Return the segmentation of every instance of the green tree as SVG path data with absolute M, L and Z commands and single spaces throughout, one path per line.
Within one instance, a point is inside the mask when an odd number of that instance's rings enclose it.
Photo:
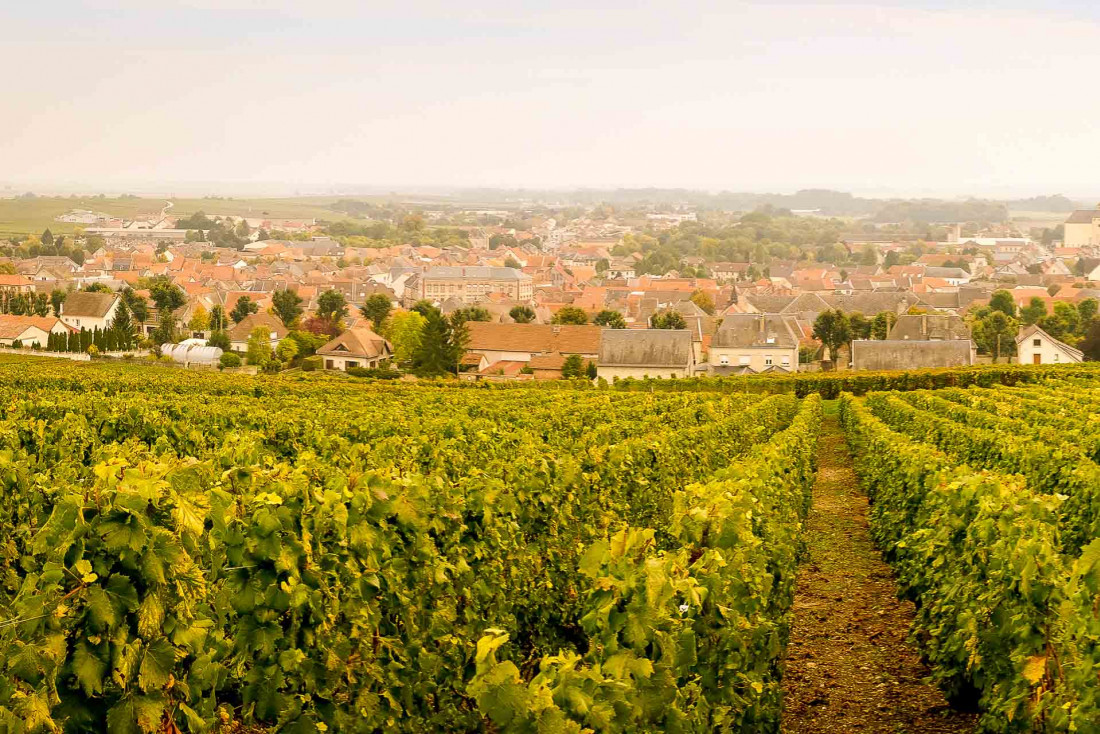
M 595 324 L 605 328 L 616 329 L 625 329 L 627 326 L 625 319 L 619 311 L 610 309 L 604 309 L 597 314 L 594 319 Z
M 1094 320 L 1090 322 L 1083 339 L 1078 345 L 1085 357 L 1089 361 L 1100 361 L 1100 320 Z
M 360 307 L 360 312 L 362 316 L 370 320 L 373 326 L 374 332 L 381 333 L 384 321 L 389 315 L 392 309 L 392 302 L 389 297 L 381 293 L 377 293 L 369 296 L 363 306 Z
M 1016 317 L 1017 309 L 1010 290 L 999 289 L 992 294 L 989 305 L 992 310 L 999 311 L 1010 317 Z
M 133 345 L 135 327 L 129 309 L 124 301 L 119 303 L 110 327 L 111 331 L 115 333 L 115 339 L 119 347 L 123 349 L 128 349 Z
M 490 322 L 493 320 L 490 312 L 483 307 L 477 306 L 470 306 L 457 309 L 451 314 L 451 319 L 463 323 L 471 321 L 478 322 Z
M 216 329 L 211 332 L 207 339 L 208 346 L 216 347 L 221 349 L 225 352 L 231 351 L 231 342 L 227 332 L 222 329 Z
M 262 366 L 272 359 L 272 352 L 270 343 L 271 331 L 270 327 L 266 326 L 257 326 L 250 333 L 247 341 L 246 354 L 247 363 L 251 365 Z
M 687 324 L 682 314 L 677 311 L 671 310 L 666 310 L 656 314 L 651 317 L 651 327 L 655 329 L 661 329 L 680 330 L 687 329 Z
M 274 314 L 288 329 L 293 327 L 303 312 L 303 300 L 296 292 L 289 289 L 275 291 L 272 297 L 272 310 Z
M 1023 324 L 1029 326 L 1035 324 L 1047 314 L 1047 309 L 1045 301 L 1041 298 L 1036 296 L 1031 298 L 1028 305 L 1022 308 L 1020 312 L 1020 319 Z
M 40 238 L 41 245 L 49 246 L 54 244 L 54 236 L 49 228 L 46 228 L 43 232 Z
M 581 377 L 584 373 L 584 367 L 582 357 L 578 354 L 570 354 L 565 359 L 561 371 L 562 377 L 568 379 Z
M 419 342 L 413 354 L 413 366 L 415 371 L 422 376 L 438 376 L 456 373 L 459 361 L 465 349 L 466 329 L 464 322 L 452 322 L 436 310 L 429 313 L 421 331 Z
M 552 318 L 551 323 L 562 325 L 584 325 L 588 323 L 588 317 L 586 312 L 582 308 L 571 306 L 563 306 Z
M 193 333 L 205 333 L 210 325 L 210 319 L 209 314 L 204 307 L 200 303 L 194 310 L 191 318 L 188 324 L 188 329 Z
M 821 312 L 814 323 L 813 332 L 813 337 L 824 344 L 828 348 L 830 357 L 835 369 L 841 348 L 852 340 L 848 317 L 840 309 L 830 309 Z
M 971 323 L 972 336 L 978 349 L 984 353 L 992 356 L 995 363 L 1003 355 L 1015 353 L 1015 338 L 1019 328 L 1019 324 L 1016 319 L 999 310 L 990 310 L 985 314 Z
M 317 305 L 317 315 L 322 319 L 334 325 L 340 324 L 347 315 L 347 304 L 345 298 L 341 292 L 331 289 L 321 294 L 318 298 Z
M 280 341 L 274 352 L 279 361 L 285 364 L 290 363 L 298 353 L 298 346 L 295 340 L 287 338 Z
M 593 361 L 588 361 L 586 367 L 586 375 L 588 379 L 593 380 L 597 379 L 598 375 L 598 371 L 597 366 Z
M 1084 298 L 1077 304 L 1077 308 L 1081 326 L 1081 332 L 1087 331 L 1092 321 L 1096 318 L 1098 310 L 1098 301 L 1093 298 Z
M 875 315 L 871 321 L 870 338 L 878 340 L 885 340 L 896 321 L 896 313 L 885 311 Z
M 883 265 L 887 269 L 894 266 L 898 265 L 900 259 L 897 251 L 892 250 L 886 254 Z
M 228 325 L 228 318 L 225 309 L 220 305 L 214 305 L 211 310 L 210 315 L 210 328 L 216 331 L 225 329 Z
M 524 305 L 515 305 L 509 312 L 509 316 L 517 323 L 526 324 L 534 322 L 536 315 L 533 309 Z
M 51 291 L 49 298 L 54 317 L 60 317 L 63 304 L 67 296 L 66 292 L 59 289 L 55 289 Z
M 417 349 L 420 343 L 421 334 L 426 322 L 426 318 L 418 312 L 414 311 L 394 313 L 385 323 L 384 336 L 393 346 L 395 361 L 402 365 L 412 362 Z
M 100 283 L 94 283 L 86 285 L 83 289 L 83 292 L 94 293 L 112 293 L 111 289 L 106 284 Z
M 144 332 L 144 325 L 149 316 L 147 300 L 136 293 L 130 288 L 126 288 L 121 292 L 122 301 L 129 310 L 134 319 L 138 322 Z
M 858 339 L 863 340 L 870 339 L 873 325 L 872 320 L 868 319 L 862 314 L 858 312 L 854 312 L 849 315 L 849 324 L 852 340 Z
M 258 304 L 253 301 L 247 296 L 240 296 L 229 315 L 235 323 L 239 323 L 250 315 L 258 312 Z

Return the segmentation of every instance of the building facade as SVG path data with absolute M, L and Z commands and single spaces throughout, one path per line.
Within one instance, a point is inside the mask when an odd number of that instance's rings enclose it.
M 500 294 L 517 301 L 529 301 L 533 294 L 533 280 L 530 276 L 515 268 L 478 266 L 470 267 L 441 266 L 428 268 L 419 276 L 420 298 L 439 302 L 453 297 L 470 304 L 486 299 L 490 294 Z

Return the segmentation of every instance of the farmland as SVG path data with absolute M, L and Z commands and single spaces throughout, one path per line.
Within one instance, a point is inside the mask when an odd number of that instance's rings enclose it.
M 996 373 L 997 381 L 934 373 L 967 386 L 848 394 L 826 405 L 820 396 L 726 391 L 685 379 L 681 390 L 587 389 L 565 383 L 551 389 L 379 383 L 318 374 L 251 376 L 100 363 L 77 364 L 0 360 L 0 635 L 0 731 L 319 731 L 683 732 L 873 731 L 1048 731 L 1087 731 L 1098 718 L 1096 683 L 1100 534 L 1100 390 L 1087 368 Z M 885 711 L 881 676 L 898 676 Z
M 821 401 L 816 397 L 542 391 L 498 391 L 359 385 L 345 381 L 188 374 L 170 370 L 39 365 L 33 371 L 1 365 L 0 522 L 6 529 L 0 556 L 0 730 L 27 731 L 63 722 L 70 731 L 152 731 L 164 721 L 191 732 L 224 720 L 294 731 L 473 731 L 491 725 L 510 730 L 774 729 L 779 717 L 779 669 L 791 600 L 801 518 L 808 504 Z

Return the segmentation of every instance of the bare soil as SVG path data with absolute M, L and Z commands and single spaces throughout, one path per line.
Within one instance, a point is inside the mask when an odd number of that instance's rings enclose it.
M 843 436 L 834 418 L 826 418 L 820 442 L 818 471 L 813 504 L 804 534 L 809 548 L 798 575 L 791 634 L 786 663 L 783 732 L 792 734 L 866 732 L 920 734 L 973 732 L 977 718 L 973 713 L 953 711 L 936 685 L 926 680 L 929 672 L 907 635 L 915 612 L 911 602 L 897 599 L 897 587 L 891 571 L 872 542 L 868 528 L 868 500 L 859 488 Z

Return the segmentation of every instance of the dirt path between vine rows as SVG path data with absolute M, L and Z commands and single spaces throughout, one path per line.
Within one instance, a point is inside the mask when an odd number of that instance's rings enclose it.
M 911 734 L 973 732 L 977 717 L 950 709 L 940 690 L 924 680 L 929 672 L 907 635 L 914 612 L 911 602 L 898 600 L 895 579 L 869 537 L 867 499 L 858 486 L 842 432 L 834 418 L 826 418 L 821 437 L 814 500 L 805 531 L 808 551 L 799 570 L 785 677 L 783 733 L 790 734 L 837 734 L 851 732 L 882 732 Z

